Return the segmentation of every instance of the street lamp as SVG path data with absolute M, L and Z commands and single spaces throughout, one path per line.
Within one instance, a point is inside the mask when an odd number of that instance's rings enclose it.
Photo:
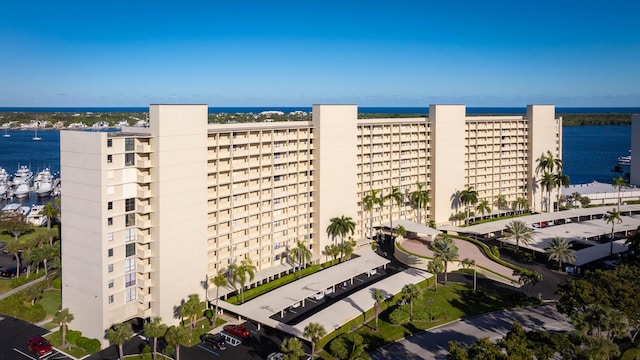
M 434 299 L 432 298 L 428 298 L 429 308 L 429 322 L 431 322 L 433 318 L 432 311 L 432 304 Z

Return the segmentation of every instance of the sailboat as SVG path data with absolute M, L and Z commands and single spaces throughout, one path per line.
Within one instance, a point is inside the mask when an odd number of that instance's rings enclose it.
M 7 138 L 11 136 L 9 133 L 8 135 L 7 128 L 5 128 L 5 132 L 3 136 L 3 137 Z
M 37 127 L 35 130 L 35 135 L 32 139 L 32 140 L 37 141 L 39 141 L 43 139 L 40 137 L 38 137 L 37 131 Z

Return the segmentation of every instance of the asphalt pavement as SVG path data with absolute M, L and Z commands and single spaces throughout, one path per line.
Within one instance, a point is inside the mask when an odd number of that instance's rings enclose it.
M 50 331 L 29 323 L 25 321 L 6 316 L 0 316 L 0 360 L 19 360 L 24 359 L 35 360 L 39 358 L 35 353 L 31 352 L 27 345 L 28 340 L 35 335 L 44 335 Z M 48 360 L 69 360 L 73 359 L 58 351 L 54 350 L 53 354 L 47 357 Z

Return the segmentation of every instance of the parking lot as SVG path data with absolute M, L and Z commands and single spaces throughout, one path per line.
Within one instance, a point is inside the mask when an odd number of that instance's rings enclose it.
M 4 316 L 0 316 L 0 342 L 0 359 L 14 360 L 23 359 L 29 359 L 34 360 L 39 359 L 34 353 L 30 351 L 27 345 L 28 340 L 33 336 L 46 334 L 48 331 L 27 322 L 13 318 Z M 57 360 L 71 360 L 71 358 L 59 352 L 54 350 L 53 354 L 46 357 L 46 359 Z

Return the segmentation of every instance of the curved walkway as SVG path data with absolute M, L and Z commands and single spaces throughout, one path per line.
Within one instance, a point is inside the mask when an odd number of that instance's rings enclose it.
M 478 267 L 477 271 L 485 276 L 494 280 L 512 285 L 516 285 L 517 281 L 513 276 L 513 270 L 507 267 L 497 263 L 488 258 L 478 246 L 468 241 L 453 238 L 455 244 L 458 248 L 459 260 L 467 259 L 475 260 Z M 433 258 L 434 254 L 422 241 L 413 239 L 403 239 L 400 243 L 403 249 L 415 254 L 426 257 Z M 456 263 L 453 269 L 450 265 L 449 270 L 454 271 L 461 267 Z M 509 278 L 510 281 L 491 272 L 497 273 Z M 480 268 L 481 267 L 491 271 L 486 271 Z

